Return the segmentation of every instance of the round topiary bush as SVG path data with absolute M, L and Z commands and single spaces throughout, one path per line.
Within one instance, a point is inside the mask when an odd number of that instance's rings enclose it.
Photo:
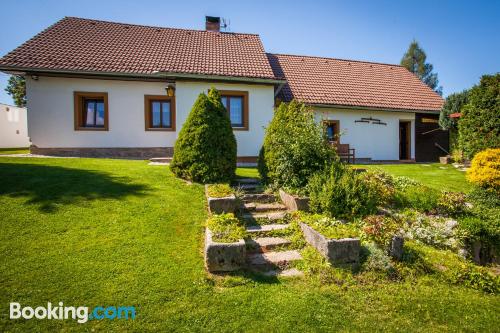
M 301 103 L 294 101 L 288 103 L 282 103 L 275 111 L 274 116 L 266 130 L 263 146 L 259 154 L 258 169 L 263 181 L 276 187 L 282 187 L 292 191 L 299 192 L 303 190 L 307 183 L 310 176 L 336 160 L 336 155 L 334 150 L 327 141 L 322 126 L 315 121 L 313 112 Z
M 200 94 L 180 132 L 174 148 L 174 155 L 170 168 L 176 176 L 198 182 L 205 183 L 228 182 L 235 178 L 237 147 L 236 140 L 231 127 L 230 121 L 221 100 L 219 92 L 212 88 L 206 96 L 204 92 Z
M 471 163 L 471 168 L 467 172 L 467 179 L 472 183 L 483 188 L 490 189 L 500 192 L 500 148 L 496 148 L 492 149 L 487 149 L 476 154 Z

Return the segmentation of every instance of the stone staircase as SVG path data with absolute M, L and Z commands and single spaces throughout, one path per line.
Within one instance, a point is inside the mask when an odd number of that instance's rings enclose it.
M 250 238 L 246 240 L 247 254 L 246 262 L 248 269 L 266 276 L 281 276 L 285 277 L 302 276 L 302 272 L 292 266 L 292 263 L 303 259 L 298 251 L 289 249 L 291 243 L 288 239 L 281 237 L 273 236 L 273 233 L 286 230 L 289 226 L 286 222 L 285 218 L 287 213 L 286 207 L 272 194 L 262 193 L 262 187 L 257 179 L 249 178 L 247 179 L 239 179 L 235 182 L 235 186 L 244 192 L 240 216 L 245 222 Z

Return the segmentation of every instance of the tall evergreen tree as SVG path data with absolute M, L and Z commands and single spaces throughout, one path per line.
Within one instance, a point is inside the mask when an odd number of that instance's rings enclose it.
M 426 63 L 426 54 L 424 50 L 420 47 L 417 41 L 413 40 L 409 47 L 407 51 L 404 55 L 401 61 L 401 65 L 408 69 L 408 70 L 416 75 L 423 82 L 439 94 L 442 95 L 442 86 L 439 86 L 438 76 L 437 73 L 433 73 L 433 65 L 429 63 Z
M 11 95 L 13 99 L 16 106 L 21 107 L 26 107 L 26 92 L 25 77 L 17 75 L 13 75 L 8 79 L 8 84 L 5 90 L 9 95 Z

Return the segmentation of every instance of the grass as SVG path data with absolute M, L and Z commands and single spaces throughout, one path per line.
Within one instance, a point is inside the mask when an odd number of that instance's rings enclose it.
M 0 148 L 0 155 L 20 154 L 26 154 L 30 153 L 29 148 Z
M 471 185 L 465 180 L 465 172 L 460 171 L 451 165 L 444 165 L 436 163 L 430 164 L 404 164 L 368 165 L 355 165 L 358 167 L 369 169 L 380 169 L 396 176 L 406 176 L 414 179 L 432 188 L 440 190 L 468 192 L 472 189 Z
M 238 167 L 236 171 L 236 176 L 239 178 L 260 178 L 257 168 L 253 167 Z
M 269 279 L 246 274 L 235 274 L 224 277 L 208 276 L 204 268 L 202 255 L 204 222 L 207 218 L 203 186 L 196 184 L 191 185 L 174 178 L 166 166 L 148 166 L 146 161 L 130 161 L 102 159 L 34 159 L 2 158 L 0 162 L 0 305 L 0 331 L 231 331 L 396 331 L 496 331 L 500 325 L 500 317 L 496 314 L 500 304 L 500 297 L 460 286 L 452 285 L 431 276 L 404 282 L 372 282 L 364 284 L 323 284 L 307 279 Z M 102 320 L 80 324 L 70 320 L 8 320 L 8 302 L 19 302 L 24 306 L 37 306 L 60 302 L 76 306 L 135 306 L 138 312 L 135 320 Z M 239 169 L 238 174 L 245 177 L 253 173 L 252 169 Z

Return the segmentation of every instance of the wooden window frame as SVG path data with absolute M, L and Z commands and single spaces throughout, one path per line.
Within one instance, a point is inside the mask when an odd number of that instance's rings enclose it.
M 248 131 L 249 129 L 249 102 L 248 98 L 249 94 L 248 91 L 223 90 L 220 90 L 219 92 L 221 96 L 230 97 L 242 97 L 243 99 L 243 115 L 242 113 L 243 119 L 243 126 L 241 127 L 235 127 L 231 126 L 234 131 Z M 227 110 L 228 112 L 228 117 L 229 115 L 229 110 Z
M 176 131 L 176 117 L 175 100 L 175 96 L 157 95 L 145 95 L 144 98 L 145 127 L 145 131 Z M 152 110 L 151 106 L 153 101 L 166 101 L 170 102 L 170 119 L 171 127 L 165 128 L 167 127 L 152 127 Z
M 109 119 L 108 96 L 108 92 L 78 92 L 74 91 L 74 127 L 75 131 L 109 131 Z M 103 127 L 88 127 L 83 124 L 83 120 L 84 104 L 85 99 L 103 99 L 104 105 L 104 123 Z
M 340 135 L 339 137 L 340 131 L 340 121 L 338 120 L 324 120 L 323 123 L 326 129 L 326 127 L 331 124 L 336 124 L 336 130 L 334 134 L 337 138 L 337 141 L 333 141 L 337 144 L 341 143 L 340 142 Z

